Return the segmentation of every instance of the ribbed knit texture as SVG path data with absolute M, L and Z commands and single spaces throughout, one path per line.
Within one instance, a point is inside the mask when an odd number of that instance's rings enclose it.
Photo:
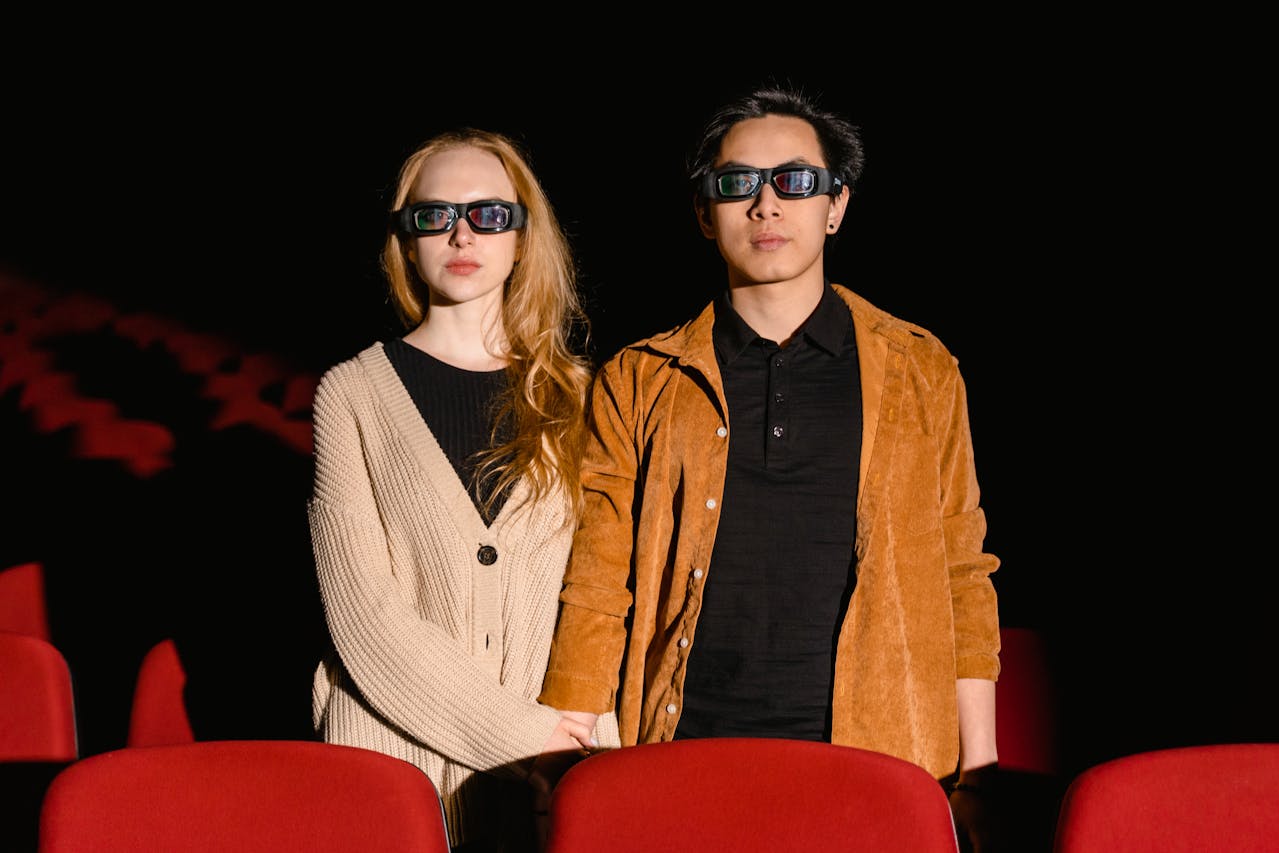
M 538 705 L 572 528 L 563 524 L 564 502 L 553 498 L 532 506 L 525 502 L 526 486 L 518 483 L 492 526 L 487 525 L 379 344 L 328 370 L 317 387 L 314 406 L 315 480 L 308 512 L 320 591 L 336 655 L 322 662 L 316 672 L 313 710 L 316 727 L 325 740 L 373 749 L 405 759 L 425 770 L 440 791 L 453 843 L 504 833 L 513 822 L 527 821 L 527 771 L 559 720 L 556 710 Z M 618 745 L 615 718 L 608 714 L 596 731 L 602 746 Z M 496 550 L 496 561 L 486 566 L 476 556 L 483 545 Z
M 488 524 L 499 514 L 507 495 L 500 495 L 486 514 L 482 505 L 494 490 L 495 478 L 489 477 L 476 484 L 477 455 L 490 448 L 494 417 L 508 382 L 506 371 L 470 371 L 448 364 L 413 346 L 401 338 L 386 342 L 384 351 L 426 423 Z M 498 443 L 509 440 L 510 426 L 504 423 L 498 434 Z

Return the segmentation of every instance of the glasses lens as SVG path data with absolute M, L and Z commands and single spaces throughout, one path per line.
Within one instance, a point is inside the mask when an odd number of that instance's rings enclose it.
M 452 224 L 454 214 L 452 208 L 447 205 L 426 205 L 415 209 L 414 214 L 414 225 L 419 231 L 428 232 L 448 231 Z
M 496 203 L 485 203 L 480 205 L 468 208 L 466 215 L 472 227 L 478 230 L 495 232 L 507 230 L 511 224 L 511 209 L 508 205 Z
M 774 186 L 780 194 L 791 196 L 807 196 L 814 192 L 816 185 L 816 175 L 813 171 L 803 168 L 795 168 L 774 173 L 772 180 Z
M 745 198 L 754 195 L 760 185 L 760 176 L 754 172 L 728 172 L 718 176 L 716 184 L 718 192 L 723 198 Z

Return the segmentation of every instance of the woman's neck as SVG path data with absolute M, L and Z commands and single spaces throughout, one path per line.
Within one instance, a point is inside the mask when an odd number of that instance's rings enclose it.
M 403 337 L 409 344 L 444 362 L 466 370 L 483 371 L 503 369 L 507 364 L 507 342 L 501 321 L 500 312 L 489 318 L 471 316 L 475 313 L 462 310 L 467 306 L 431 306 L 424 321 Z

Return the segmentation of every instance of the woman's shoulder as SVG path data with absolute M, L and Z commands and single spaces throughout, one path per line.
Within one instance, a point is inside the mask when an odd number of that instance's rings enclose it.
M 349 357 L 332 365 L 321 374 L 316 391 L 317 400 L 324 396 L 335 395 L 348 396 L 357 389 L 368 386 L 372 381 L 372 377 L 381 370 L 389 368 L 382 341 L 378 341 Z
M 326 381 L 339 382 L 355 373 L 367 372 L 370 367 L 375 365 L 379 358 L 385 359 L 384 342 L 378 341 L 373 343 L 356 353 L 328 367 L 321 375 L 321 383 Z

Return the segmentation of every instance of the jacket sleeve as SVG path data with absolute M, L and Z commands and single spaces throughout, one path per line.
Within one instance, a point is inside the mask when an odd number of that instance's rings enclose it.
M 626 618 L 633 602 L 630 581 L 633 552 L 633 515 L 638 465 L 635 381 L 622 355 L 605 364 L 594 380 L 588 413 L 588 436 L 582 468 L 584 510 L 574 540 L 560 599 L 561 606 L 540 701 L 557 709 L 601 713 L 614 710 L 619 671 L 626 643 Z
M 942 514 L 954 620 L 957 677 L 996 680 L 999 672 L 999 626 L 996 594 L 990 576 L 999 566 L 998 558 L 983 550 L 986 531 L 986 517 L 980 505 L 973 444 L 969 420 L 965 384 L 954 362 L 950 360 L 952 369 L 947 380 L 942 383 L 941 454 Z
M 519 776 L 529 769 L 517 763 L 537 755 L 559 720 L 559 713 L 509 690 L 477 666 L 465 649 L 439 625 L 423 619 L 399 594 L 365 459 L 365 446 L 353 406 L 337 378 L 330 373 L 317 389 L 314 410 L 315 477 L 308 513 L 319 586 L 329 632 L 341 661 L 361 694 L 378 713 L 396 727 L 447 758 L 473 768 L 490 771 L 504 767 Z

